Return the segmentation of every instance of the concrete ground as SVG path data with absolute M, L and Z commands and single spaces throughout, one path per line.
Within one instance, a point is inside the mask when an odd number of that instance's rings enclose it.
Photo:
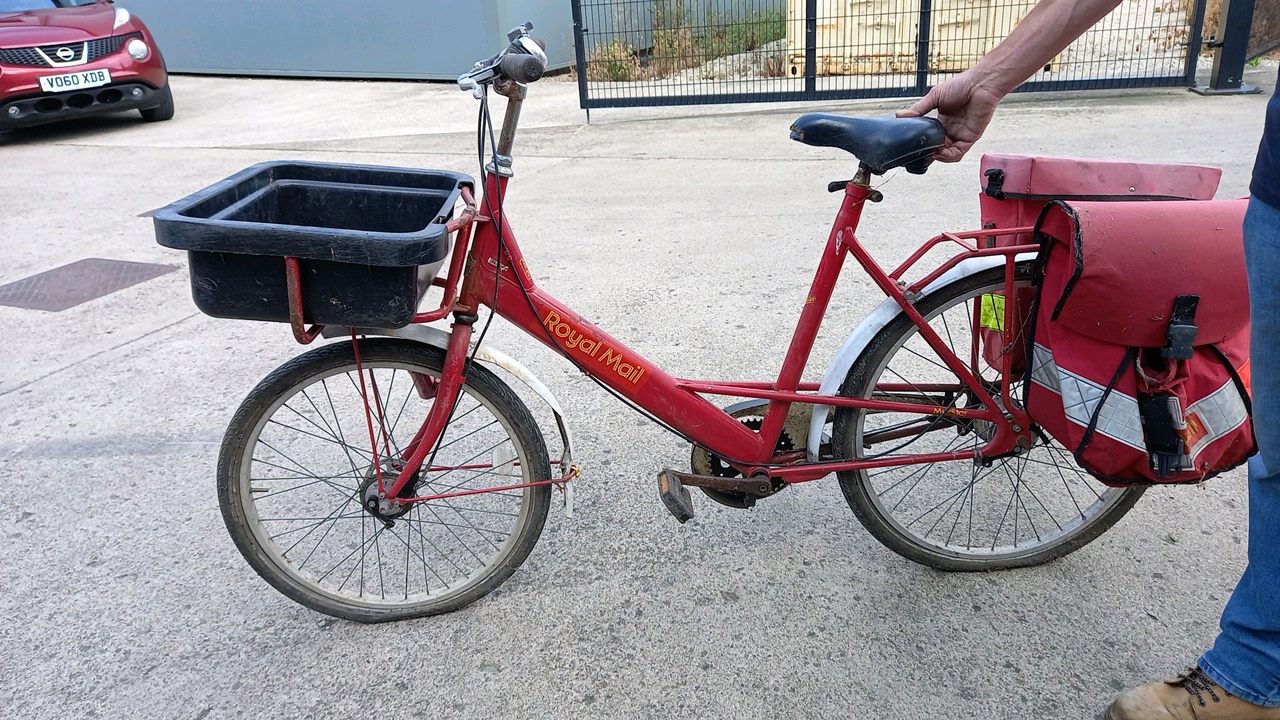
M 1241 472 L 1195 487 L 1153 489 L 1124 520 L 1093 544 L 1048 566 L 995 574 L 943 574 L 911 563 L 887 551 L 859 526 L 832 479 L 797 487 L 743 513 L 698 500 L 699 517 L 681 527 L 663 510 L 653 486 L 657 469 L 687 463 L 688 447 L 621 406 L 550 352 L 498 324 L 490 338 L 542 376 L 568 409 L 585 473 L 573 519 L 555 507 L 540 543 L 516 576 L 489 597 L 452 615 L 377 627 L 336 621 L 296 605 L 264 584 L 241 559 L 221 523 L 213 470 L 221 434 L 240 399 L 271 369 L 300 352 L 285 326 L 210 319 L 191 305 L 186 268 L 60 313 L 0 307 L 0 568 L 0 716 L 17 718 L 442 717 L 491 718 L 1093 718 L 1119 689 L 1181 671 L 1215 638 L 1217 617 L 1245 563 L 1246 501 Z M 789 142 L 787 125 L 804 110 L 884 115 L 900 103 L 857 102 L 596 112 L 586 125 L 572 83 L 548 81 L 532 87 L 508 207 L 540 284 L 678 376 L 770 378 L 775 373 L 839 199 L 824 188 L 855 169 L 849 155 Z M 0 286 L 89 256 L 184 266 L 184 255 L 156 245 L 145 213 L 261 160 L 294 158 L 446 168 L 476 174 L 474 100 L 444 85 L 176 77 L 177 119 L 155 126 L 123 116 L 17 133 L 0 142 Z M 1179 89 L 1018 97 L 1005 104 L 979 151 L 1211 164 L 1225 169 L 1220 197 L 1244 195 L 1267 96 L 1203 98 Z M 861 235 L 883 261 L 894 261 L 937 231 L 977 226 L 978 152 L 962 163 L 884 180 L 885 202 L 870 209 Z M 807 375 L 816 379 L 837 344 L 879 298 L 852 267 L 842 282 Z M 1250 75 L 1270 92 L 1277 74 L 1273 64 Z

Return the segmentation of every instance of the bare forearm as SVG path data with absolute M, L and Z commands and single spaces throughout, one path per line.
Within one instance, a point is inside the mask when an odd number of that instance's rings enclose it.
M 1041 0 L 1004 41 L 995 48 L 970 70 L 979 83 L 1001 97 L 1010 92 L 1055 57 L 1073 41 L 1120 4 L 1121 0 Z

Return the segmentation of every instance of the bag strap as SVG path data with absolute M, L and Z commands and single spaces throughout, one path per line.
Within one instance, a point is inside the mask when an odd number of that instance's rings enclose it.
M 1107 400 L 1126 371 L 1134 364 L 1139 349 L 1131 346 L 1127 350 L 1119 366 L 1099 399 L 1091 416 L 1084 435 L 1079 445 L 1072 453 L 1080 467 L 1087 467 L 1082 457 L 1094 437 L 1101 412 Z
M 1244 382 L 1237 369 L 1221 348 L 1216 344 L 1210 344 L 1209 347 L 1222 364 L 1227 370 L 1245 406 L 1247 414 L 1252 418 L 1253 412 L 1251 396 Z
M 1073 254 L 1074 267 L 1071 276 L 1066 283 L 1050 317 L 1050 321 L 1057 320 L 1068 298 L 1083 274 L 1084 270 L 1083 237 L 1078 214 L 1064 201 L 1054 200 L 1043 207 L 1034 226 L 1033 236 L 1039 243 L 1041 247 L 1034 269 L 1036 276 L 1042 281 L 1047 266 L 1049 253 L 1044 251 L 1055 243 L 1055 239 L 1045 234 L 1042 229 L 1043 223 L 1053 209 L 1060 208 L 1068 215 L 1074 228 L 1074 236 L 1070 242 Z

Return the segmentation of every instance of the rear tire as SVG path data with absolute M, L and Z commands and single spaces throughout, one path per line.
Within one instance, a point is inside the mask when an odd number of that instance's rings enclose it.
M 1043 432 L 1034 446 L 1020 455 L 992 460 L 990 466 L 978 466 L 971 460 L 838 472 L 841 488 L 856 517 L 879 542 L 907 559 L 942 570 L 981 571 L 1037 565 L 1063 556 L 1094 540 L 1126 514 L 1145 491 L 1145 486 L 1107 487 L 1077 467 L 1071 453 Z M 839 395 L 860 398 L 881 397 L 957 408 L 973 406 L 956 375 L 942 364 L 909 318 L 900 314 L 876 335 L 850 369 Z M 860 459 L 974 449 L 984 446 L 991 426 L 980 421 L 942 422 L 922 415 L 841 408 L 835 415 L 832 452 L 839 459 Z M 922 298 L 915 307 L 964 363 L 972 357 L 974 305 L 982 294 L 1004 294 L 1005 268 L 997 267 L 957 281 Z M 999 375 L 980 361 L 987 387 L 999 388 Z M 1016 286 L 1029 287 L 1029 267 L 1020 265 Z M 881 381 L 896 387 L 876 390 Z
M 151 108 L 144 108 L 139 111 L 144 121 L 149 122 L 156 122 L 167 121 L 173 118 L 175 114 L 175 106 L 170 86 L 167 85 L 158 93 L 161 98 L 161 102 L 157 105 Z

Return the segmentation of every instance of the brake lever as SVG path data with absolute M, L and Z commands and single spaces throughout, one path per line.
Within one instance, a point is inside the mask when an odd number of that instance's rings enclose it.
M 471 72 L 461 75 L 457 79 L 457 84 L 461 90 L 470 92 L 475 99 L 482 99 L 484 95 L 484 85 L 492 81 L 496 76 L 496 70 L 504 53 L 500 53 L 492 58 L 475 63 Z

